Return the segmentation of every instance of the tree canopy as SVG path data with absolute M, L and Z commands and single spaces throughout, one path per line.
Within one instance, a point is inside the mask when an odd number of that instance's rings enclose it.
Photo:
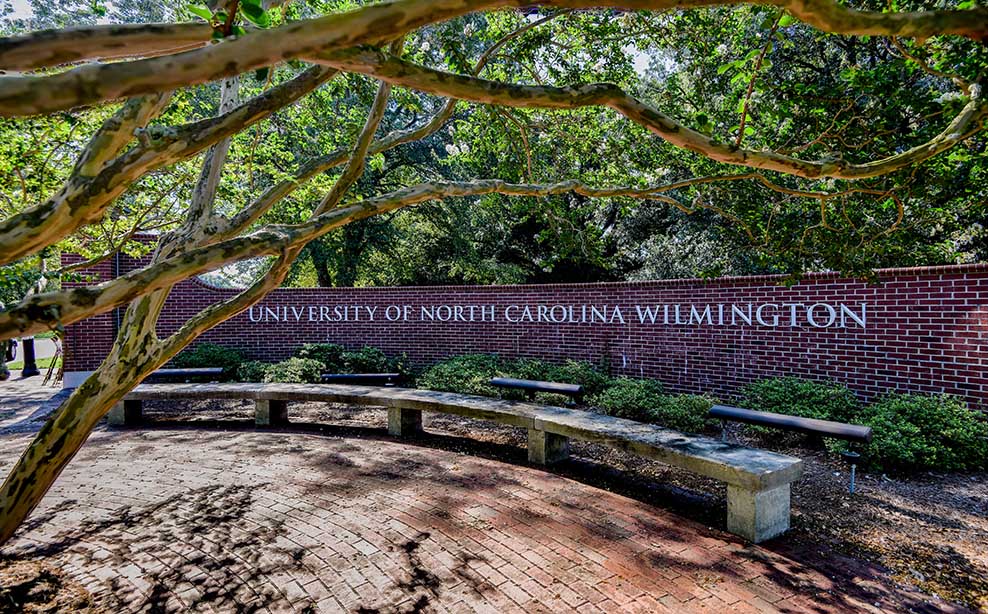
M 0 340 L 56 328 L 126 306 L 112 355 L 57 409 L 0 489 L 0 543 L 9 538 L 112 405 L 204 331 L 244 310 L 287 281 L 325 285 L 596 280 L 684 274 L 837 268 L 860 274 L 877 265 L 942 262 L 983 257 L 986 159 L 984 78 L 988 69 L 988 9 L 966 2 L 783 0 L 763 2 L 683 1 L 335 0 L 289 3 L 238 0 L 174 7 L 128 0 L 107 4 L 71 1 L 7 17 L 0 45 L 0 208 L 0 271 L 13 300 L 0 315 Z M 175 283 L 230 266 L 252 271 L 249 282 L 235 297 L 202 311 L 176 330 L 159 336 L 158 315 Z M 84 269 L 121 250 L 150 256 L 148 265 L 114 280 L 87 279 Z M 87 261 L 61 270 L 52 260 L 59 249 L 81 253 Z M 66 288 L 35 283 L 38 277 L 82 282 Z

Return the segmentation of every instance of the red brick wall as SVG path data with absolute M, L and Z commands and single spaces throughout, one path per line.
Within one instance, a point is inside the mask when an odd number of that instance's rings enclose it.
M 421 365 L 458 353 L 487 352 L 560 361 L 568 358 L 608 362 L 613 373 L 659 378 L 673 391 L 710 392 L 727 398 L 746 382 L 772 376 L 786 375 L 842 381 L 866 399 L 888 390 L 956 393 L 982 408 L 988 407 L 988 338 L 988 265 L 884 270 L 875 284 L 819 273 L 792 287 L 781 286 L 777 277 L 759 277 L 593 284 L 466 287 L 420 287 L 325 289 L 281 289 L 271 294 L 259 307 L 288 312 L 288 321 L 253 322 L 246 312 L 206 333 L 201 340 L 243 348 L 255 359 L 282 360 L 304 342 L 335 342 L 349 347 L 376 346 L 391 354 L 405 353 Z M 106 331 L 112 331 L 112 317 L 107 315 L 68 327 L 66 371 L 92 370 L 108 348 Z M 164 334 L 200 309 L 233 293 L 192 281 L 182 283 L 168 301 L 162 320 Z M 557 305 L 574 306 L 577 320 L 583 305 L 606 306 L 609 319 L 615 306 L 621 309 L 625 322 L 594 323 L 506 322 L 505 308 L 516 304 L 507 314 L 516 318 L 527 305 L 536 319 L 541 304 L 547 317 L 564 315 Z M 864 308 L 864 328 L 846 313 L 829 327 L 812 327 L 806 316 L 805 305 L 830 304 L 839 315 L 841 302 L 858 317 Z M 469 317 L 468 305 L 489 306 L 483 317 L 476 307 L 473 321 L 421 321 L 421 308 L 463 305 L 463 318 Z M 778 326 L 761 326 L 754 317 L 750 326 L 735 314 L 736 324 L 730 323 L 731 305 L 779 305 L 763 308 L 763 320 L 771 324 L 773 312 L 779 316 Z M 662 325 L 663 305 L 669 305 L 671 321 L 675 305 L 681 305 L 681 319 L 688 320 L 690 305 L 712 308 L 701 324 Z M 642 324 L 635 306 L 659 306 L 659 324 Z M 335 306 L 350 306 L 351 321 L 329 322 Z M 813 312 L 817 325 L 829 323 L 829 309 L 818 305 Z M 392 317 L 408 308 L 409 320 L 387 321 L 385 311 Z M 725 305 L 725 325 L 718 324 L 718 305 Z M 792 304 L 798 304 L 796 324 L 792 326 Z M 254 308 L 253 319 L 271 314 Z M 358 306 L 359 321 L 352 318 L 352 306 Z M 377 309 L 371 322 L 368 307 Z M 496 319 L 489 322 L 491 305 Z

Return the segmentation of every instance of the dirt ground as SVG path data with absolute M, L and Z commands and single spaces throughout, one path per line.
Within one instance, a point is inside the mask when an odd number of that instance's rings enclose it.
M 63 612 L 92 612 L 92 599 L 90 594 L 78 583 L 66 577 L 62 571 L 54 567 L 33 561 L 0 561 L 0 612 L 32 614 Z
M 843 462 L 799 440 L 786 446 L 734 432 L 731 439 L 801 457 L 805 462 L 805 476 L 793 486 L 793 529 L 784 537 L 762 545 L 812 565 L 834 560 L 834 556 L 821 556 L 826 552 L 844 554 L 849 565 L 856 557 L 885 567 L 892 582 L 915 586 L 925 592 L 978 611 L 988 612 L 988 473 L 960 474 L 926 473 L 905 478 L 858 472 L 856 495 L 847 492 L 848 472 Z M 602 445 L 573 442 L 573 458 L 552 468 L 556 473 L 668 509 L 717 527 L 725 525 L 725 488 L 721 483 Z M 521 429 L 446 415 L 424 414 L 426 433 L 419 443 L 515 463 L 526 463 L 526 433 Z M 349 436 L 376 435 L 386 426 L 386 413 L 380 409 L 354 408 L 314 403 L 291 406 L 292 429 L 336 429 Z M 252 429 L 253 407 L 249 402 L 147 403 L 146 415 L 150 423 L 204 422 Z

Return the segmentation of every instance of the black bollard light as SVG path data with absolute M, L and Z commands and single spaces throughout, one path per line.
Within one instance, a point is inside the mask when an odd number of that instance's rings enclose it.
M 36 363 L 34 343 L 34 338 L 32 337 L 22 338 L 24 365 L 21 375 L 26 378 L 32 376 L 39 375 L 40 373 Z

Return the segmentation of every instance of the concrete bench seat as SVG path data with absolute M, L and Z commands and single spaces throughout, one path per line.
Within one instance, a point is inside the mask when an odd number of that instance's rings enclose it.
M 213 383 L 209 384 L 152 384 L 137 386 L 108 415 L 110 425 L 137 425 L 140 421 L 142 400 L 246 399 L 255 401 L 255 424 L 263 427 L 287 422 L 289 402 L 328 402 L 385 407 L 388 411 L 388 431 L 395 436 L 412 436 L 422 431 L 422 411 L 445 413 L 492 421 L 528 429 L 528 460 L 538 464 L 550 464 L 568 457 L 570 439 L 597 442 L 643 456 L 727 483 L 728 515 L 727 530 L 757 544 L 788 530 L 790 513 L 790 484 L 801 476 L 802 460 L 772 452 L 722 442 L 710 437 L 689 435 L 656 426 L 579 410 L 469 395 L 413 389 L 319 384 L 295 384 Z

